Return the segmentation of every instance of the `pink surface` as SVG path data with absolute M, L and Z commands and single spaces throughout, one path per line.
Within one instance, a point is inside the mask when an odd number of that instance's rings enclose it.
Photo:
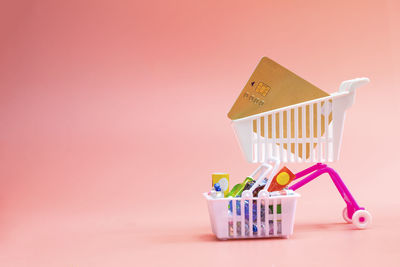
M 1 158 L 0 213 L 0 266 L 203 266 L 207 265 L 240 266 L 244 264 L 271 266 L 398 266 L 398 244 L 400 236 L 399 180 L 399 115 L 400 26 L 398 1 L 292 1 L 245 1 L 238 3 L 231 1 L 71 1 L 3 1 L 0 5 L 0 126 Z M 373 226 L 370 230 L 359 231 L 344 223 L 341 214 L 344 204 L 327 175 L 300 190 L 294 234 L 290 239 L 218 242 L 211 232 L 206 204 L 200 193 L 209 190 L 212 171 L 230 172 L 232 183 L 239 182 L 256 167 L 244 161 L 226 114 L 262 55 L 270 57 L 328 92 L 335 92 L 342 80 L 365 76 L 372 82 L 358 91 L 355 105 L 347 115 L 340 161 L 331 165 L 337 170 L 361 206 L 365 206 L 373 214 Z M 309 165 L 289 165 L 294 172 Z

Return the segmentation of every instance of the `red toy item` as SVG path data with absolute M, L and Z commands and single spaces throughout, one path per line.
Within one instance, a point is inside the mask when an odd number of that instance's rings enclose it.
M 295 179 L 295 174 L 292 173 L 287 167 L 283 167 L 273 178 L 269 187 L 268 190 L 270 192 L 283 190 L 289 183 Z

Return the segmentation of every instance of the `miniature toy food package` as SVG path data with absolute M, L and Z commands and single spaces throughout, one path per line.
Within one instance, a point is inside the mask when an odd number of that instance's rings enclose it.
M 288 184 L 295 179 L 295 174 L 292 173 L 287 167 L 283 167 L 273 178 L 270 185 L 268 189 L 268 192 L 278 191 L 283 190 L 286 186 L 290 185 Z
M 212 176 L 212 186 L 213 188 L 216 183 L 219 183 L 221 190 L 224 194 L 225 197 L 229 192 L 229 174 L 227 173 L 213 173 Z
M 288 106 L 307 101 L 327 96 L 328 94 L 267 57 L 263 57 L 259 63 L 234 104 L 228 114 L 229 119 L 234 120 Z M 288 116 L 290 116 L 290 129 L 289 138 L 295 138 L 295 114 L 293 109 L 291 112 L 283 112 L 283 121 L 279 121 L 278 113 L 275 119 L 276 125 L 276 138 L 284 138 L 288 138 L 287 123 Z M 318 130 L 317 121 L 317 104 L 313 105 L 313 127 L 314 137 L 317 137 Z M 298 138 L 302 138 L 303 129 L 302 128 L 302 109 L 298 109 L 298 125 L 297 130 L 298 134 Z M 305 123 L 306 128 L 305 133 L 306 137 L 310 137 L 311 122 L 307 119 Z M 325 131 L 325 114 L 321 113 L 321 136 Z M 272 138 L 272 122 L 271 115 L 269 115 L 268 132 L 268 138 Z M 265 128 L 263 116 L 260 123 L 260 136 L 265 136 L 264 128 Z M 306 144 L 306 159 L 310 154 L 310 144 Z M 280 137 L 279 126 L 283 122 L 283 137 Z M 256 119 L 253 122 L 253 131 L 257 133 Z M 302 144 L 298 144 L 299 155 L 302 155 Z M 310 112 L 309 107 L 305 110 L 307 118 Z M 291 151 L 295 151 L 295 144 L 292 144 Z M 332 115 L 329 114 L 329 123 L 332 119 Z M 284 144 L 284 148 L 287 149 L 287 144 Z M 322 112 L 325 107 L 321 106 Z
M 236 184 L 232 189 L 226 196 L 229 197 L 238 197 L 242 195 L 240 194 L 244 191 L 247 184 L 254 181 L 252 177 L 246 177 L 246 179 L 240 184 Z

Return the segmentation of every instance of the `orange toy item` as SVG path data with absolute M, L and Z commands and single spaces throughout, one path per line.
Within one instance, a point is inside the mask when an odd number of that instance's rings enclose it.
M 268 190 L 270 192 L 283 190 L 290 182 L 294 180 L 295 176 L 287 167 L 283 167 L 273 178 L 269 187 Z

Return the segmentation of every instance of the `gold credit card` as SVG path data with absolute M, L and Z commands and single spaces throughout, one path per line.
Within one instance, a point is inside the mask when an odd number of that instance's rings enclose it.
M 228 117 L 233 120 L 257 114 L 284 107 L 322 97 L 328 96 L 329 94 L 311 84 L 267 57 L 263 57 L 258 65 L 228 114 Z M 283 114 L 283 122 L 280 121 L 277 114 L 275 119 L 276 123 L 276 138 L 294 138 L 296 130 L 299 138 L 303 138 L 302 119 L 302 110 L 298 108 L 298 117 L 296 118 L 293 109 L 288 115 L 286 110 Z M 305 137 L 308 138 L 312 135 L 316 138 L 318 133 L 317 114 L 317 104 L 313 104 L 313 122 L 306 120 L 305 125 Z M 264 137 L 264 130 L 267 126 L 268 130 L 268 134 L 267 138 L 272 138 L 272 115 L 268 115 L 268 125 L 264 125 L 264 118 L 261 118 L 260 125 L 261 130 L 260 135 Z M 310 151 L 316 144 L 307 143 L 304 148 L 302 144 L 298 144 L 298 151 L 301 158 L 304 150 L 307 159 L 310 155 Z M 325 120 L 325 114 L 320 114 L 321 128 L 321 135 L 323 135 L 326 129 L 324 128 Z M 287 118 L 289 115 L 291 119 L 290 123 L 291 129 L 289 133 L 287 130 Z M 256 119 L 253 122 L 253 131 L 257 134 L 257 128 Z M 279 129 L 279 124 L 283 124 L 283 136 L 280 136 Z M 309 107 L 306 107 L 306 118 L 309 118 L 310 112 Z M 294 119 L 298 119 L 298 128 L 295 127 Z M 291 144 L 291 151 L 295 151 L 295 144 Z M 331 112 L 328 117 L 328 123 L 332 120 Z M 313 133 L 311 133 L 311 124 L 313 124 Z M 287 149 L 288 145 L 284 143 L 284 148 Z M 325 107 L 321 105 L 321 111 Z
M 228 114 L 228 117 L 233 120 L 283 107 L 318 98 L 330 95 L 290 71 L 267 57 L 263 57 L 257 66 L 255 70 L 234 104 Z

